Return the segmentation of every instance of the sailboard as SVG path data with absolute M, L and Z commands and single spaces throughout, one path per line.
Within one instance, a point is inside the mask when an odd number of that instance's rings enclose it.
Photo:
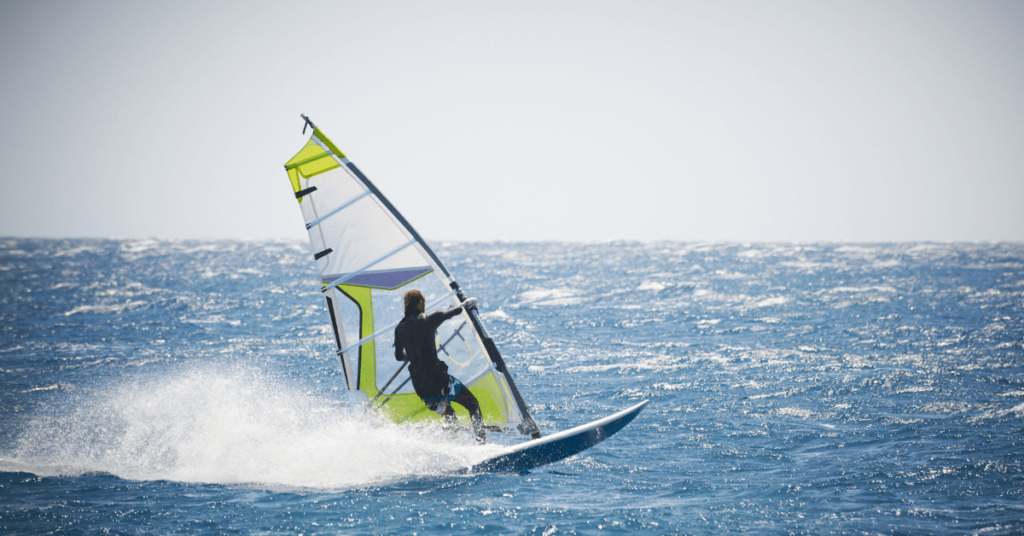
M 440 421 L 441 417 L 426 406 L 414 391 L 405 362 L 394 359 L 394 330 L 404 315 L 403 295 L 413 288 L 425 295 L 427 312 L 454 307 L 467 299 L 464 291 L 428 244 L 365 174 L 304 114 L 305 130 L 312 127 L 312 133 L 304 147 L 284 165 L 303 216 L 319 278 L 320 289 L 325 299 L 346 387 L 350 394 L 374 408 L 380 415 L 397 423 Z M 510 371 L 484 325 L 477 307 L 472 307 L 441 325 L 437 333 L 438 356 L 447 364 L 449 373 L 469 388 L 479 403 L 484 421 L 489 430 L 517 432 L 537 440 L 543 437 Z M 462 422 L 468 422 L 468 412 L 459 405 L 452 406 Z
M 632 407 L 591 423 L 506 448 L 469 468 L 466 473 L 526 473 L 535 468 L 562 460 L 585 450 L 603 441 L 623 428 L 633 420 L 649 401 L 644 401 Z

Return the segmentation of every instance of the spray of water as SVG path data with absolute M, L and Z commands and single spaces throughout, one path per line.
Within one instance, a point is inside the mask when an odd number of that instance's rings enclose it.
M 135 480 L 163 480 L 316 489 L 335 489 L 379 485 L 419 476 L 445 474 L 473 465 L 500 448 L 495 446 L 477 447 L 469 439 L 432 426 L 400 426 L 382 421 L 375 416 L 320 395 L 308 393 L 246 367 L 202 367 L 146 379 L 129 379 L 113 383 L 103 390 L 71 396 L 38 412 L 26 421 L 12 449 L 0 454 L 0 470 L 30 472 L 43 476 L 72 475 L 100 472 Z

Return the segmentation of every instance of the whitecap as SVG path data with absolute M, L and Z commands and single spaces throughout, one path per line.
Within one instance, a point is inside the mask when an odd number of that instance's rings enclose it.
M 137 308 L 147 304 L 143 301 L 130 301 L 122 303 L 108 304 L 85 305 L 76 307 L 64 313 L 64 317 L 82 313 L 105 314 L 118 314 L 124 312 L 125 310 Z
M 776 413 L 780 415 L 798 417 L 806 419 L 814 415 L 814 412 L 806 409 L 793 407 L 784 407 L 776 410 Z
M 665 289 L 666 285 L 658 282 L 650 281 L 645 281 L 638 286 L 637 288 L 638 291 L 643 291 L 648 290 L 657 292 Z
M 754 304 L 758 307 L 764 307 L 782 305 L 787 303 L 792 300 L 790 298 L 779 296 L 761 300 Z
M 499 320 L 506 321 L 511 320 L 511 317 L 501 309 L 496 310 L 487 312 L 480 315 L 482 318 Z

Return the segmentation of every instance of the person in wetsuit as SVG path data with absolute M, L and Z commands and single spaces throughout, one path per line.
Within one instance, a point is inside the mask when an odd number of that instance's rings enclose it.
M 409 362 L 409 371 L 415 392 L 431 410 L 443 416 L 446 422 L 454 424 L 457 420 L 450 403 L 458 403 L 470 413 L 472 426 L 478 443 L 486 443 L 486 434 L 478 401 L 472 393 L 459 380 L 448 374 L 448 365 L 439 359 L 435 345 L 436 331 L 443 322 L 476 305 L 476 298 L 470 298 L 458 306 L 425 315 L 425 299 L 419 290 L 411 290 L 404 295 L 405 315 L 395 329 L 395 360 Z

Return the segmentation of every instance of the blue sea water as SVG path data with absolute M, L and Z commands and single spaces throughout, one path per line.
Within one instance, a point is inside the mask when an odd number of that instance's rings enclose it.
M 0 239 L 0 532 L 7 534 L 73 533 L 158 534 L 180 533 L 425 534 L 1024 534 L 1024 244 L 439 243 L 436 250 L 469 293 L 479 299 L 489 328 L 545 432 L 581 425 L 645 399 L 652 402 L 633 423 L 614 437 L 574 458 L 524 475 L 448 475 L 498 446 L 476 447 L 469 436 L 384 423 L 348 405 L 308 245 L 296 242 Z M 491 435 L 496 444 L 519 440 Z

